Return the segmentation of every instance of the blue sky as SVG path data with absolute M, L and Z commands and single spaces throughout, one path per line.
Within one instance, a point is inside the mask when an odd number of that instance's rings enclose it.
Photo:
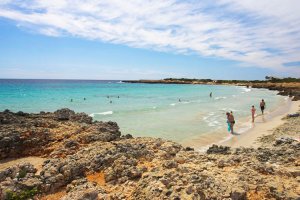
M 300 77 L 300 15 L 297 10 L 300 6 L 299 1 L 293 0 L 286 1 L 274 0 L 266 0 L 261 2 L 230 0 L 208 1 L 180 1 L 170 0 L 162 1 L 140 0 L 134 1 L 129 0 L 125 2 L 120 0 L 98 2 L 90 0 L 85 1 L 79 0 L 46 0 L 42 1 L 32 0 L 0 0 L 0 78 L 42 78 L 75 79 L 154 79 L 173 77 L 227 79 L 263 79 L 267 75 Z

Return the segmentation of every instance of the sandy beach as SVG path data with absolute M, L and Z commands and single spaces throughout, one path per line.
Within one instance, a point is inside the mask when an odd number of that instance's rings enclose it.
M 285 105 L 279 108 L 275 111 L 269 114 L 267 114 L 263 115 L 259 114 L 255 117 L 255 121 L 252 126 L 254 126 L 252 128 L 242 134 L 238 135 L 235 135 L 228 140 L 224 142 L 220 143 L 223 145 L 233 147 L 254 147 L 254 148 L 259 146 L 257 139 L 262 136 L 272 134 L 275 128 L 279 127 L 281 125 L 285 122 L 282 118 L 283 118 L 288 114 L 295 113 L 299 111 L 300 102 L 298 101 L 292 101 L 288 100 L 290 101 Z M 257 109 L 256 113 L 260 113 L 260 109 Z
M 290 97 L 285 102 L 278 106 L 275 110 L 269 111 L 268 112 L 268 108 L 263 116 L 261 113 L 260 108 L 256 108 L 256 115 L 254 124 L 251 122 L 249 109 L 249 117 L 241 119 L 236 119 L 237 123 L 236 123 L 234 128 L 235 134 L 233 135 L 227 131 L 227 127 L 216 132 L 211 133 L 187 139 L 181 142 L 182 145 L 186 147 L 192 147 L 201 152 L 205 152 L 210 146 L 214 144 L 232 147 L 232 148 L 241 147 L 252 147 L 257 148 L 261 144 L 257 143 L 257 139 L 262 136 L 272 134 L 275 129 L 286 122 L 282 120 L 287 114 L 291 114 L 299 111 L 300 101 L 292 101 Z

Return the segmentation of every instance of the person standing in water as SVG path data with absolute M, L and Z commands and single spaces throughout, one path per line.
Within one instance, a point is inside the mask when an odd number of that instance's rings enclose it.
M 230 124 L 231 135 L 232 134 L 234 133 L 233 129 L 234 123 L 235 125 L 235 121 L 232 110 L 231 112 L 228 116 L 228 120 Z
M 227 120 L 227 126 L 228 124 L 227 128 L 228 132 L 231 132 L 231 128 L 229 120 L 229 117 L 230 113 L 228 112 L 226 112 Z
M 212 92 L 210 92 L 210 98 L 212 98 Z
M 254 118 L 256 110 L 253 104 L 251 110 L 252 116 L 252 123 L 254 123 L 254 120 L 255 116 Z
M 263 98 L 261 102 L 260 101 L 260 106 L 262 114 L 264 114 L 265 104 L 265 102 Z

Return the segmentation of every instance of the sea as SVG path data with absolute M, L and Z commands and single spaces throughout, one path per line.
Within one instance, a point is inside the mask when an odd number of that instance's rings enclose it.
M 84 112 L 91 116 L 94 120 L 103 121 L 114 121 L 118 123 L 122 134 L 130 134 L 136 137 L 150 137 L 161 138 L 178 142 L 184 145 L 192 144 L 195 146 L 205 143 L 215 142 L 228 139 L 229 134 L 227 130 L 226 116 L 226 112 L 232 111 L 235 117 L 237 132 L 242 133 L 251 127 L 250 119 L 251 115 L 250 109 L 253 104 L 257 108 L 257 114 L 260 114 L 259 103 L 263 98 L 266 103 L 266 114 L 273 112 L 287 101 L 286 97 L 280 96 L 274 91 L 236 86 L 212 85 L 168 84 L 151 84 L 127 83 L 117 80 L 32 80 L 7 79 L 0 79 L 0 110 L 8 109 L 15 112 L 20 111 L 34 113 L 38 113 L 41 111 L 53 111 L 63 108 L 69 108 L 77 112 Z

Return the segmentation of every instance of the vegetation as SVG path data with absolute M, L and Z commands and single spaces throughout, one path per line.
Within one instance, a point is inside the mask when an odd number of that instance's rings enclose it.
M 20 174 L 16 177 L 19 178 L 24 178 L 26 176 L 27 172 L 24 170 L 20 170 L 19 173 Z
M 213 82 L 221 84 L 224 83 L 230 84 L 241 83 L 247 84 L 248 83 L 264 83 L 268 82 L 277 83 L 281 83 L 286 82 L 284 83 L 296 82 L 300 82 L 300 78 L 290 78 L 292 77 L 284 78 L 279 78 L 268 76 L 265 77 L 266 80 L 221 80 L 203 79 L 197 79 L 179 78 L 168 78 L 164 79 L 164 81 L 183 82 L 187 83 L 194 82 L 199 82 L 206 83 Z
M 32 188 L 34 189 L 24 190 L 23 190 L 19 192 L 7 191 L 6 194 L 6 200 L 26 200 L 32 198 L 37 194 L 38 194 L 38 189 L 36 188 Z
M 290 82 L 300 82 L 300 78 L 294 78 L 290 77 L 284 78 L 279 78 L 266 76 L 265 79 L 266 77 L 266 81 L 267 80 L 274 83 Z
M 203 82 L 211 82 L 214 80 L 210 79 L 195 79 L 181 78 L 167 78 L 163 80 L 168 81 L 177 81 L 192 82 L 196 82 L 194 81 Z

